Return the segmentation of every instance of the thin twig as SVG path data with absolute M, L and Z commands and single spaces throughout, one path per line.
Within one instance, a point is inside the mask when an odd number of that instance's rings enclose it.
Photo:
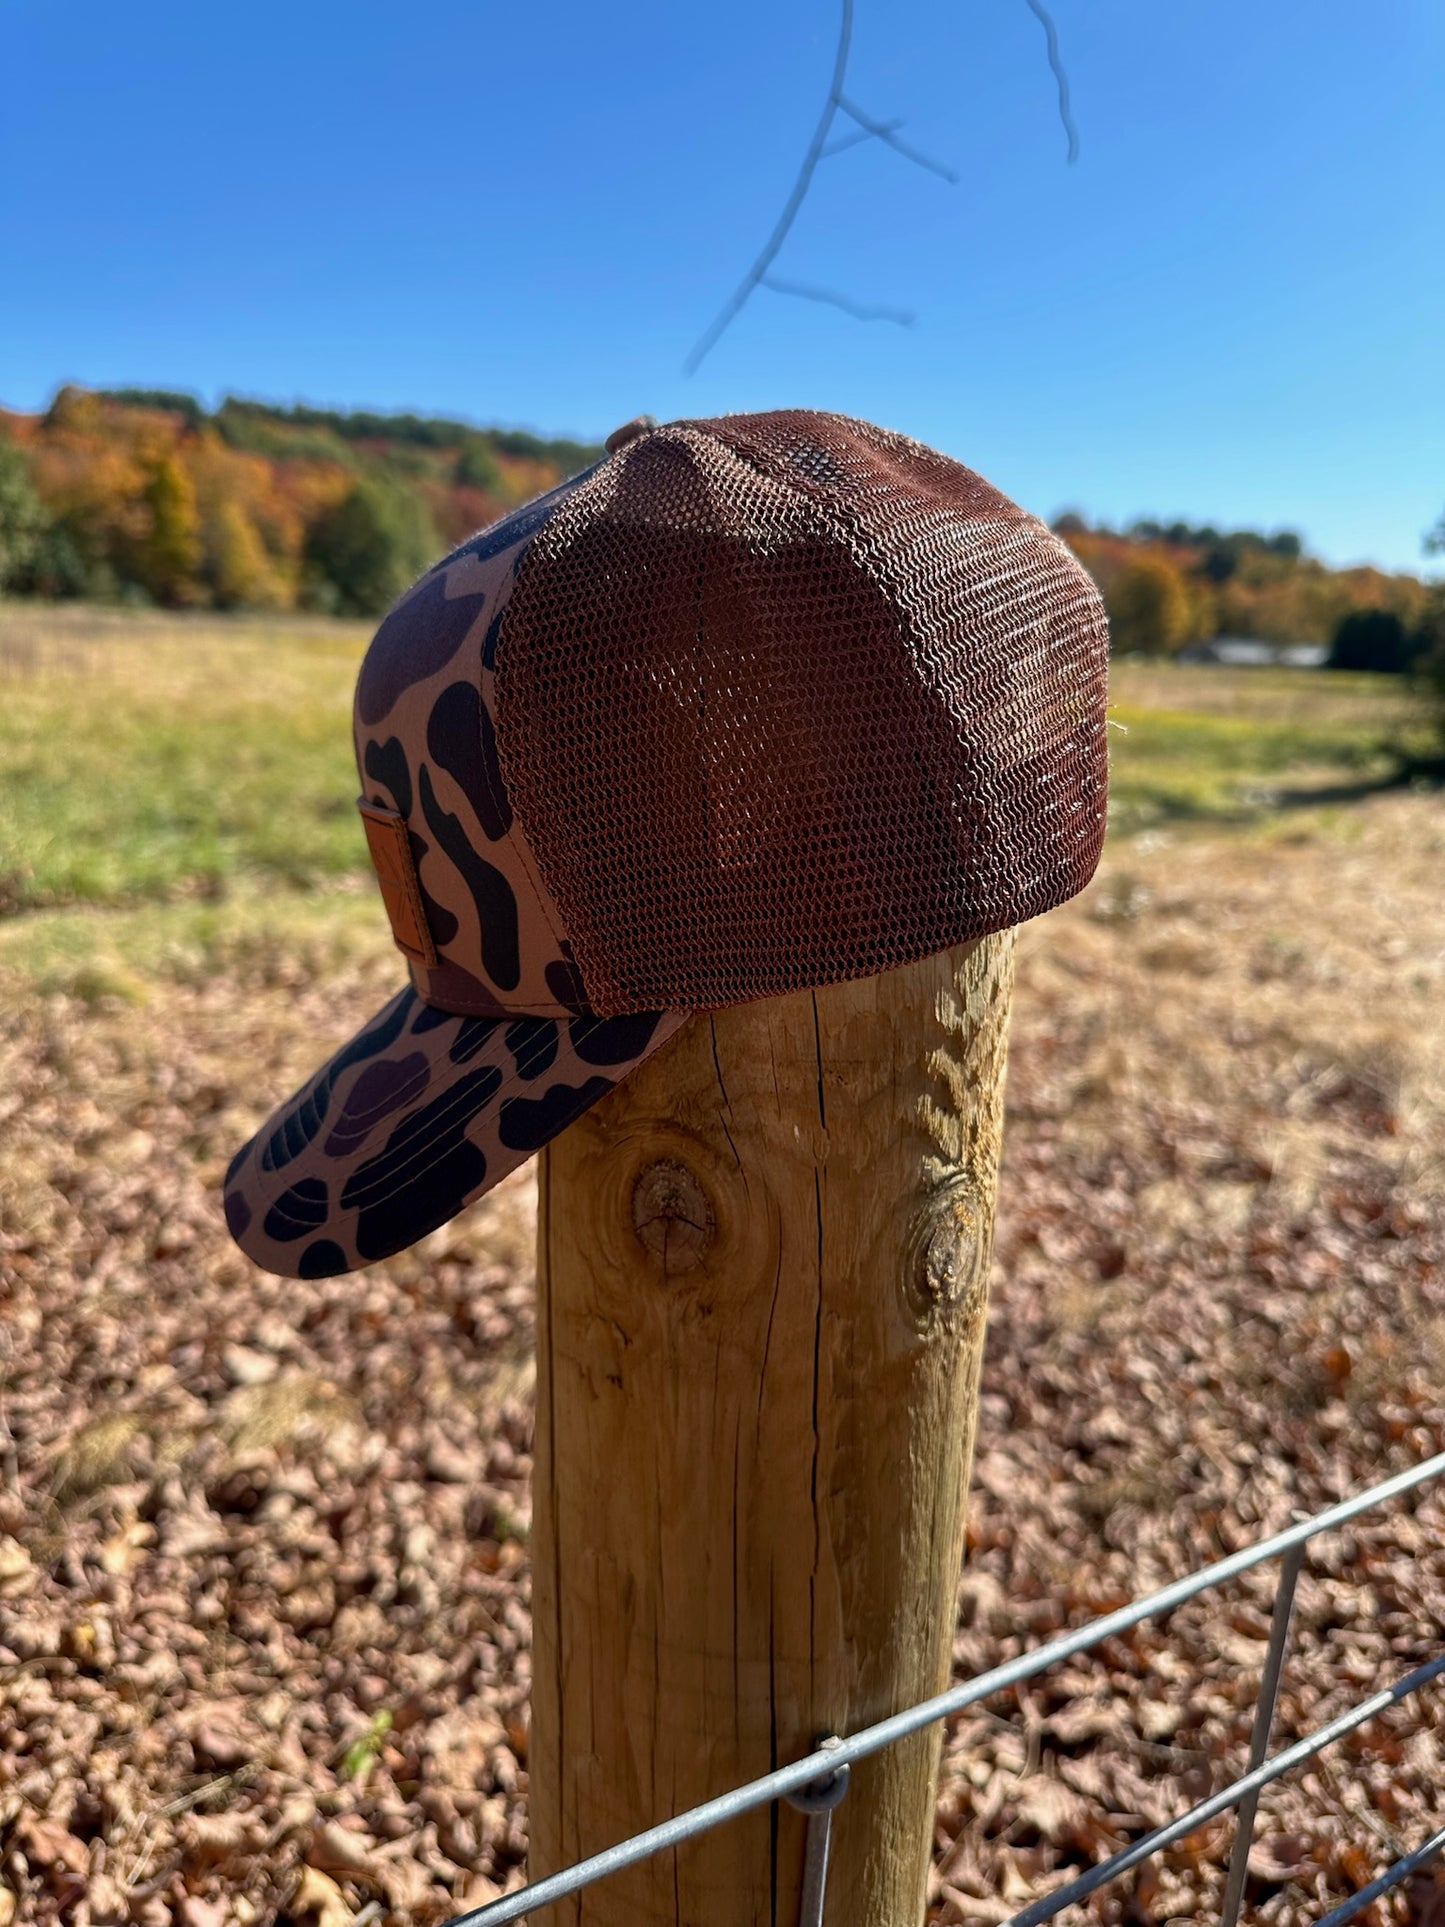
M 5 1403 L 6 1377 L 0 1374 L 0 1470 L 3 1474 L 5 1485 L 18 1496 L 20 1487 L 18 1448 L 14 1435 L 9 1425 Z M 8 1365 L 14 1346 L 8 1332 L 0 1328 L 0 1361 Z
M 244 1784 L 256 1777 L 260 1770 L 260 1762 L 251 1761 L 232 1771 L 211 1779 L 189 1793 L 147 1813 L 137 1815 L 132 1822 L 124 1843 L 127 1849 L 135 1845 L 135 1854 L 128 1873 L 122 1876 L 120 1885 L 131 1894 L 148 1868 L 156 1847 L 156 1823 L 162 1819 L 175 1817 L 189 1811 L 232 1786 Z
M 1024 0 L 1045 30 L 1048 60 L 1057 84 L 1059 117 L 1066 133 L 1068 143 L 1067 160 L 1070 165 L 1077 161 L 1079 152 L 1079 134 L 1072 115 L 1068 79 L 1062 63 L 1056 27 L 1051 15 L 1041 0 Z
M 259 1762 L 248 1762 L 235 1770 L 211 1779 L 191 1792 L 168 1803 L 158 1810 L 159 1817 L 172 1817 L 189 1811 L 216 1795 L 235 1785 L 244 1784 L 255 1777 L 260 1770 Z
M 872 130 L 861 125 L 829 142 L 823 151 L 822 158 L 828 159 L 847 151 L 875 137 Z M 894 132 L 904 124 L 900 118 L 883 124 L 888 133 Z
M 937 175 L 951 185 L 956 185 L 960 178 L 958 173 L 897 138 L 896 131 L 903 123 L 899 121 L 881 122 L 868 115 L 847 97 L 839 97 L 838 106 L 869 136 L 877 138 L 916 165 Z
M 789 281 L 770 275 L 764 275 L 758 285 L 777 293 L 836 306 L 854 318 L 864 321 L 885 320 L 900 326 L 911 326 L 917 318 L 912 312 L 889 307 L 864 305 L 834 291 L 812 284 Z

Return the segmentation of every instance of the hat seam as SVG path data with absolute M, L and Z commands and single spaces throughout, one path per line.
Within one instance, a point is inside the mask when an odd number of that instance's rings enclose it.
M 578 904 L 582 920 L 569 931 L 569 946 L 591 1003 L 600 999 L 615 1008 L 608 1014 L 638 1014 L 658 1007 L 658 999 L 639 1003 L 613 960 L 602 954 L 606 948 L 585 903 Z M 628 446 L 594 472 L 604 477 L 613 466 L 624 466 L 635 449 L 666 443 L 688 450 L 695 461 L 699 447 L 741 465 L 748 465 L 745 457 L 719 435 L 709 418 L 683 419 L 668 423 Z M 861 561 L 854 529 L 829 525 L 824 505 L 794 477 L 758 472 L 795 506 L 809 530 L 843 550 L 857 567 Z M 562 516 L 587 500 L 584 487 L 574 492 L 544 528 L 554 545 L 563 539 Z M 554 877 L 559 867 L 555 856 L 547 863 L 537 854 L 537 868 L 544 884 L 557 896 Z M 500 691 L 497 712 L 498 756 L 505 781 L 508 757 L 502 724 Z M 511 600 L 509 596 L 493 672 L 494 684 L 500 668 Z M 569 545 L 577 530 L 567 527 L 564 534 Z M 589 954 L 596 970 L 589 972 L 584 955 Z M 572 895 L 580 895 L 573 879 Z M 516 823 L 523 828 L 520 813 Z
M 465 1001 L 455 998 L 446 1004 L 436 1001 L 417 987 L 413 980 L 413 987 L 420 1002 L 444 1015 L 495 1018 L 501 1021 L 512 1021 L 526 1017 L 551 1018 L 557 1021 L 565 1021 L 584 1015 L 606 1015 L 590 1008 L 582 1010 L 556 1002 L 544 1009 L 513 1006 L 502 1007 L 495 994 L 486 1003 Z
M 586 499 L 589 487 L 607 464 L 599 462 L 559 501 L 549 516 L 527 535 L 513 563 L 505 602 L 494 620 L 498 622 L 497 642 L 490 670 L 481 668 L 484 683 L 489 672 L 495 703 L 491 718 L 495 739 L 497 769 L 512 817 L 510 834 L 516 838 L 523 859 L 520 865 L 528 888 L 557 947 L 559 956 L 570 957 L 590 997 L 591 991 L 575 951 L 572 933 L 562 928 L 560 906 L 546 899 L 540 886 L 546 883 L 520 814 L 516 810 L 505 774 L 505 755 L 500 718 L 499 682 L 507 631 L 507 616 L 528 557 L 539 534 L 565 510 Z

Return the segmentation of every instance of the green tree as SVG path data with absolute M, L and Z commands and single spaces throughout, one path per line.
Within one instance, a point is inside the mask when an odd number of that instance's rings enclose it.
M 206 421 L 205 411 L 198 399 L 189 392 L 131 387 L 95 391 L 101 400 L 114 402 L 126 407 L 149 410 L 159 410 L 180 415 L 190 429 L 199 429 Z
M 28 465 L 21 449 L 8 442 L 0 442 L 0 590 L 27 585 L 31 569 L 40 551 L 48 520 L 44 507 L 31 482 Z
M 1445 580 L 1439 580 L 1432 585 L 1415 637 L 1415 667 L 1423 688 L 1435 755 L 1432 770 L 1445 777 Z M 1445 554 L 1445 513 L 1424 538 L 1426 553 Z
M 458 456 L 455 469 L 455 480 L 458 485 L 475 488 L 494 495 L 501 493 L 504 485 L 503 473 L 495 452 L 480 436 L 469 438 Z
M 1336 626 L 1326 666 L 1332 669 L 1402 674 L 1408 670 L 1415 652 L 1414 642 L 1399 615 L 1388 609 L 1373 608 L 1352 611 L 1343 616 Z
M 322 592 L 315 599 L 347 614 L 372 615 L 384 612 L 433 559 L 440 544 L 423 502 L 405 490 L 376 479 L 361 480 L 333 507 L 325 511 L 309 529 L 306 542 L 306 563 Z
M 87 597 L 105 601 L 115 596 L 118 586 L 114 570 L 95 542 L 94 532 L 86 527 L 82 517 L 62 514 L 45 531 L 22 585 L 42 596 L 58 598 Z
M 1106 597 L 1113 649 L 1118 653 L 1173 654 L 1190 638 L 1191 610 L 1188 593 L 1180 572 L 1162 557 L 1142 556 L 1128 563 L 1115 578 Z
M 1440 582 L 1434 588 L 1418 633 L 1419 652 L 1417 658 L 1417 666 L 1433 702 L 1441 755 L 1445 760 L 1445 582 Z

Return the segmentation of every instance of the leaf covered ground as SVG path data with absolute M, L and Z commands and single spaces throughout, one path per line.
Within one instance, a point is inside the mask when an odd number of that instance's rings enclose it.
M 398 972 L 368 899 L 322 869 L 304 893 L 241 877 L 220 897 L 33 912 L 0 926 L 0 1920 L 189 1927 L 432 1923 L 523 1878 L 526 1846 L 532 1189 L 525 1173 L 414 1253 L 350 1279 L 297 1284 L 258 1274 L 226 1241 L 213 1200 L 227 1156 L 267 1107 L 388 994 Z M 1445 1446 L 1445 813 L 1437 797 L 1396 793 L 1336 807 L 1258 810 L 1254 827 L 1160 832 L 1116 841 L 1091 892 L 1022 937 L 997 1264 L 955 1670 L 963 1677 Z M 959 1720 L 946 1735 L 931 1902 L 934 1922 L 993 1921 L 1229 1779 L 1242 1765 L 1264 1644 L 1271 1575 L 1260 1574 L 1200 1600 Z M 1263 1921 L 1301 1927 L 1439 1824 L 1445 1753 L 1441 1692 L 1429 1689 L 1264 1794 L 1246 1908 Z M 1304 1579 L 1277 1734 L 1292 1739 L 1437 1651 L 1445 1605 L 1442 1499 L 1427 1491 L 1320 1543 Z M 1217 1914 L 1229 1832 L 1219 1821 L 1099 1899 L 1096 1918 L 1137 1923 Z M 1375 1914 L 1439 1927 L 1440 1890 L 1423 1878 Z

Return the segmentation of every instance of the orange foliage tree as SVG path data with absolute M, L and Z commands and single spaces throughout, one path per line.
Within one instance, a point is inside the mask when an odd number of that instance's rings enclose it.
M 1374 610 L 1389 611 L 1413 635 L 1425 619 L 1430 591 L 1417 577 L 1369 568 L 1334 570 L 1304 553 L 1297 537 L 1143 522 L 1124 532 L 1089 527 L 1079 515 L 1060 516 L 1057 527 L 1098 582 L 1110 612 L 1116 648 L 1167 654 L 1190 642 L 1218 636 L 1248 637 L 1279 644 L 1303 642 L 1328 643 L 1349 614 Z
M 15 500 L 38 501 L 44 524 L 7 549 L 5 587 L 22 592 L 150 601 L 164 606 L 277 609 L 300 607 L 374 614 L 444 545 L 450 546 L 579 467 L 597 452 L 585 446 L 413 417 L 354 416 L 311 409 L 279 410 L 229 399 L 211 415 L 192 397 L 160 391 L 97 393 L 66 386 L 42 416 L 0 412 L 0 445 L 8 448 Z M 338 516 L 349 540 L 337 541 Z

